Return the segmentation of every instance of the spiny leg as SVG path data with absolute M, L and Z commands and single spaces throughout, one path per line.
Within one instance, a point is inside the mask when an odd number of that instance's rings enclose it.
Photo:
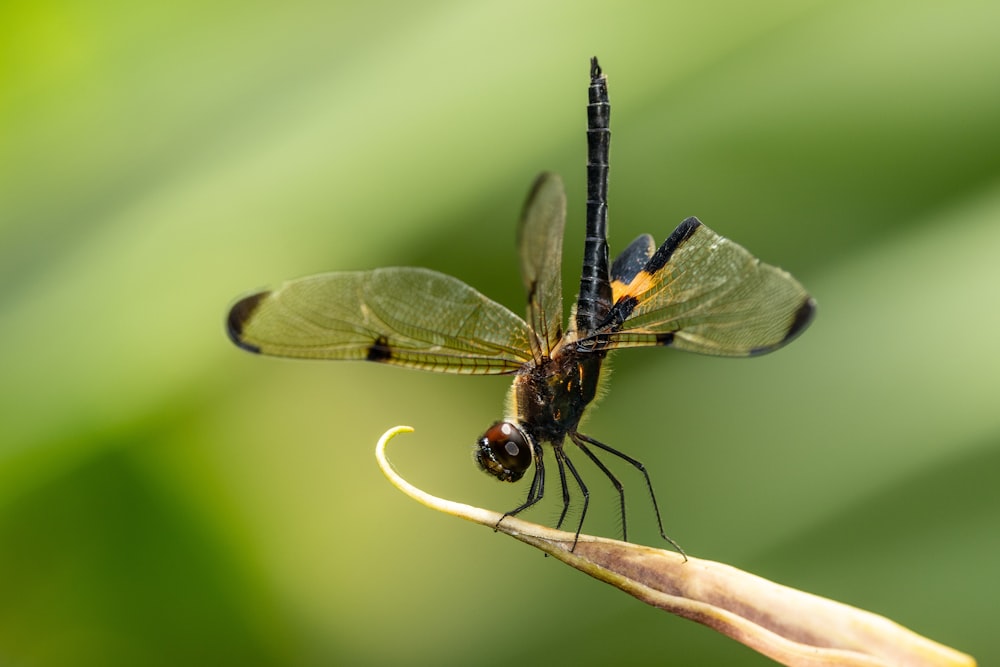
M 570 437 L 573 441 L 584 453 L 605 475 L 613 484 L 618 493 L 620 501 L 620 511 L 622 526 L 623 541 L 628 541 L 627 534 L 627 523 L 624 491 L 623 486 L 617 478 L 593 453 L 584 443 L 583 438 L 586 437 L 576 433 L 571 433 Z
M 500 523 L 508 516 L 513 516 L 527 509 L 542 500 L 544 495 L 545 477 L 545 472 L 541 448 L 537 444 L 533 446 L 533 456 L 535 469 L 530 487 L 525 501 L 520 505 L 512 510 L 505 512 L 495 526 L 495 530 L 499 528 Z
M 554 445 L 556 463 L 558 468 L 562 494 L 563 504 L 562 510 L 556 526 L 557 530 L 561 528 L 568 511 L 570 503 L 570 496 L 567 482 L 563 455 L 561 446 Z
M 583 525 L 589 505 L 589 490 L 569 458 L 561 446 L 553 448 L 557 459 L 563 461 L 577 483 L 581 491 L 583 498 L 583 506 L 581 511 L 581 515 L 575 535 L 573 544 L 571 551 L 575 550 Z M 565 501 L 568 505 L 568 489 L 565 494 Z M 564 491 L 566 488 L 565 477 L 563 480 Z M 563 514 L 566 512 L 566 507 L 564 506 Z
M 575 433 L 571 436 L 578 445 L 577 438 L 625 461 L 637 469 L 644 477 L 650 496 L 656 517 L 659 531 L 662 538 L 672 545 L 686 560 L 686 552 L 681 548 L 679 544 L 666 534 L 663 528 L 661 516 L 655 494 L 647 471 L 644 465 L 639 461 L 627 455 L 622 452 L 580 433 Z M 604 466 L 600 466 L 605 470 Z

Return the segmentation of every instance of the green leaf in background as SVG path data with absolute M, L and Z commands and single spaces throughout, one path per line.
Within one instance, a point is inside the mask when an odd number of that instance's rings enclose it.
M 670 624 L 636 602 L 580 581 L 499 537 L 426 515 L 385 485 L 370 459 L 369 444 L 392 423 L 412 423 L 426 443 L 396 464 L 420 486 L 485 507 L 510 508 L 525 490 L 491 484 L 468 460 L 473 440 L 501 411 L 506 381 L 437 377 L 394 369 L 263 360 L 239 353 L 225 339 L 221 318 L 238 293 L 311 273 L 416 264 L 452 274 L 520 313 L 513 230 L 527 187 L 542 169 L 561 173 L 568 193 L 566 271 L 576 273 L 582 240 L 587 58 L 600 55 L 614 102 L 610 205 L 612 252 L 643 231 L 661 238 L 688 214 L 798 277 L 819 302 L 820 316 L 802 340 L 776 355 L 740 363 L 655 350 L 618 355 L 609 393 L 588 424 L 588 433 L 638 456 L 652 472 L 669 531 L 687 550 L 886 615 L 990 664 L 1000 660 L 1000 643 L 990 625 L 1000 588 L 994 561 L 1000 539 L 1000 493 L 987 474 L 1000 448 L 1000 354 L 995 343 L 1000 307 L 1000 88 L 996 83 L 998 5 L 989 2 L 535 3 L 106 3 L 4 2 L 0 19 L 0 663 L 33 665 L 180 664 L 414 664 L 605 663 L 767 664 L 766 660 L 681 620 Z M 592 532 L 614 537 L 613 490 L 596 488 Z M 631 493 L 630 528 L 652 530 L 639 481 L 620 471 Z M 493 641 L 512 624 L 527 631 L 498 652 Z M 412 540 L 404 559 L 390 548 L 401 531 Z M 483 588 L 484 577 L 509 576 L 509 589 Z M 545 523 L 555 509 L 545 506 L 529 517 Z

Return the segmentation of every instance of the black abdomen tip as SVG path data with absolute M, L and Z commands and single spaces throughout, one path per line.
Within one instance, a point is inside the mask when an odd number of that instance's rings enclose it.
M 243 340 L 243 332 L 246 324 L 252 317 L 260 303 L 271 292 L 261 292 L 244 298 L 239 301 L 231 307 L 226 322 L 227 333 L 231 341 L 242 349 L 255 353 L 260 353 L 260 348 Z
M 592 80 L 598 79 L 602 74 L 602 70 L 599 64 L 598 60 L 596 56 L 591 58 L 591 76 Z

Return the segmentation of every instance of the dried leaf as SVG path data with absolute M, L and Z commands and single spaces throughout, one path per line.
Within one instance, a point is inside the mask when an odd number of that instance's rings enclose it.
M 797 667 L 842 666 L 886 667 L 900 665 L 919 667 L 975 667 L 974 658 L 923 637 L 879 615 L 781 585 L 721 563 L 690 557 L 686 559 L 677 553 L 609 539 L 580 535 L 574 549 L 574 534 L 556 530 L 490 511 L 434 497 L 408 483 L 391 467 L 385 455 L 386 442 L 399 433 L 413 431 L 402 425 L 383 434 L 375 453 L 383 472 L 398 489 L 429 507 L 493 528 L 534 546 L 593 577 L 613 585 L 648 604 L 708 626 L 787 666 Z

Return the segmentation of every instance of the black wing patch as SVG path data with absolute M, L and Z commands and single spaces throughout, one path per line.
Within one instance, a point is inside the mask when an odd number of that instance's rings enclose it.
M 649 234 L 641 234 L 615 258 L 611 268 L 612 283 L 619 283 L 619 289 L 624 289 L 646 265 L 656 248 L 654 238 Z M 613 284 L 613 293 L 616 288 Z

